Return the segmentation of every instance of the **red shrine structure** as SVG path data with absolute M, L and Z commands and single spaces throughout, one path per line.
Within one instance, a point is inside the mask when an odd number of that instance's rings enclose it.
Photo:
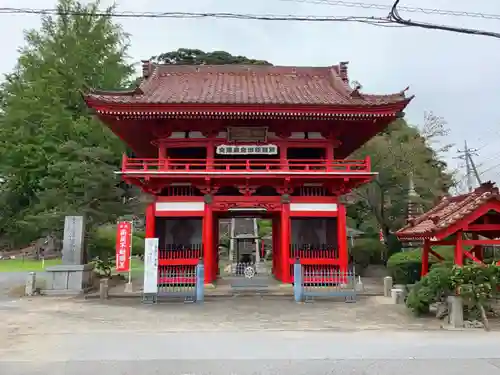
M 425 276 L 429 270 L 429 256 L 432 255 L 441 261 L 445 260 L 442 256 L 433 250 L 431 246 L 442 245 L 450 245 L 454 247 L 454 263 L 459 266 L 464 265 L 464 260 L 468 259 L 479 264 L 483 264 L 483 246 L 492 245 L 500 245 L 500 198 L 499 189 L 488 181 L 469 193 L 452 197 L 445 197 L 433 208 L 427 212 L 415 218 L 411 218 L 406 226 L 396 233 L 397 237 L 404 242 L 419 240 L 423 240 L 421 276 Z
M 218 278 L 218 219 L 230 217 L 260 217 L 272 220 L 272 274 L 283 283 L 293 283 L 293 263 L 299 258 L 304 267 L 315 267 L 346 272 L 349 263 L 346 233 L 346 210 L 339 197 L 374 177 L 368 157 L 363 160 L 345 159 L 354 151 L 400 116 L 412 97 L 405 97 L 405 91 L 391 95 L 367 95 L 349 84 L 347 63 L 326 67 L 247 66 L 240 65 L 202 66 L 159 65 L 144 61 L 142 82 L 135 89 L 128 91 L 93 91 L 85 96 L 86 103 L 109 128 L 133 150 L 133 156 L 123 156 L 120 174 L 127 183 L 136 185 L 155 198 L 146 211 L 146 236 L 159 238 L 159 267 L 186 267 L 196 265 L 201 256 L 205 265 L 205 283 L 212 283 Z

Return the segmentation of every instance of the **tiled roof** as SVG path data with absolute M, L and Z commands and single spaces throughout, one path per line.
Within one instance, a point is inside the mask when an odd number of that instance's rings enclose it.
M 199 66 L 177 65 L 161 65 L 149 64 L 145 71 L 146 77 L 136 90 L 127 92 L 92 91 L 85 99 L 103 103 L 126 104 L 189 104 L 296 105 L 353 106 L 374 106 L 400 103 L 405 105 L 412 99 L 405 97 L 405 91 L 391 95 L 364 95 L 348 84 L 346 62 L 332 67 L 296 67 L 253 65 L 203 65 Z
M 470 193 L 452 197 L 445 197 L 433 208 L 417 218 L 409 220 L 408 225 L 396 232 L 397 237 L 403 239 L 422 237 L 429 238 L 434 236 L 445 230 L 452 225 L 458 222 L 491 200 L 496 199 L 500 199 L 499 190 L 492 182 L 483 183 L 483 184 Z

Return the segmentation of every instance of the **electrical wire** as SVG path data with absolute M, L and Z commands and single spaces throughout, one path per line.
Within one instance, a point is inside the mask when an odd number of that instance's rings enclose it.
M 490 14 L 477 12 L 459 11 L 441 9 L 403 6 L 399 6 L 399 10 L 415 13 L 422 13 L 430 15 L 435 15 L 476 18 L 500 20 L 500 14 Z M 370 9 L 383 10 L 391 10 L 393 5 L 391 5 L 357 2 L 336 0 L 278 0 L 278 1 L 299 3 L 316 4 L 355 8 Z
M 396 25 L 386 18 L 380 17 L 335 16 L 324 16 L 306 15 L 302 16 L 290 15 L 264 14 L 220 13 L 216 12 L 212 13 L 180 12 L 140 12 L 120 11 L 108 12 L 104 11 L 92 12 L 70 11 L 62 11 L 58 9 L 42 9 L 20 8 L 0 8 L 0 14 L 24 14 L 47 15 L 93 16 L 98 17 L 129 18 L 174 18 L 187 19 L 210 18 L 235 19 L 271 21 L 289 21 L 312 22 L 354 22 L 365 23 L 378 26 L 395 27 L 400 27 L 405 25 Z
M 398 5 L 400 2 L 400 0 L 396 0 L 392 7 L 388 18 L 392 21 L 399 24 L 407 26 L 423 28 L 427 29 L 447 31 L 455 32 L 465 34 L 487 36 L 496 38 L 500 38 L 500 33 L 493 32 L 480 30 L 462 28 L 454 27 L 443 25 L 438 25 L 427 23 L 419 22 L 415 22 L 410 20 L 406 20 L 401 17 L 398 12 Z
M 495 164 L 497 165 L 494 165 L 484 170 L 479 174 L 482 175 L 499 167 L 500 167 L 500 164 Z
M 245 20 L 276 21 L 321 22 L 354 22 L 367 24 L 384 27 L 417 27 L 429 29 L 450 31 L 467 34 L 488 36 L 498 38 L 500 38 L 500 33 L 479 30 L 459 28 L 442 25 L 438 25 L 407 20 L 400 18 L 397 7 L 401 0 L 396 0 L 389 15 L 385 17 L 334 16 L 325 16 L 305 15 L 301 16 L 293 15 L 261 14 L 253 14 L 214 12 L 207 13 L 185 12 L 141 12 L 119 11 L 99 11 L 93 12 L 65 10 L 51 8 L 47 9 L 21 8 L 0 8 L 0 14 L 24 14 L 47 15 L 59 15 L 124 18 L 169 18 L 186 19 L 215 18 Z

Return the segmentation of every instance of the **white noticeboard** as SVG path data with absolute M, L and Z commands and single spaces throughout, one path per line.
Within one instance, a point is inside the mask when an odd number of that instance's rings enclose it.
M 158 238 L 145 238 L 145 248 L 144 271 L 144 278 L 143 293 L 147 294 L 152 293 L 158 293 L 158 250 L 159 242 Z

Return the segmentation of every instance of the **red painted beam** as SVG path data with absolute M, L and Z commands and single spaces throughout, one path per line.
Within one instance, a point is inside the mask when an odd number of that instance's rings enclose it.
M 313 258 L 300 258 L 300 263 L 303 265 L 340 265 L 340 260 L 338 259 L 333 259 Z M 294 264 L 296 259 L 290 258 L 289 261 L 290 264 Z
M 182 258 L 184 259 L 159 259 L 158 261 L 158 265 L 161 266 L 195 266 L 197 265 L 199 261 L 196 257 L 196 259 Z
M 468 225 L 465 229 L 467 231 L 500 231 L 500 224 L 470 224 L 472 225 Z
M 463 245 L 467 245 L 465 246 L 472 245 L 500 245 L 500 240 L 492 240 L 484 239 L 482 240 L 463 240 Z

